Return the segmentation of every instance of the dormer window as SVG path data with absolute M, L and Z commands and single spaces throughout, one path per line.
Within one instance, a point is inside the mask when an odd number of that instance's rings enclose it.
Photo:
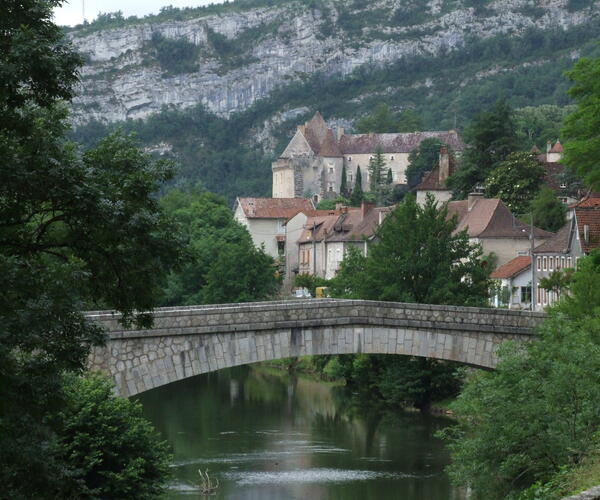
M 352 157 L 350 155 L 347 159 L 348 162 L 351 162 L 352 161 Z

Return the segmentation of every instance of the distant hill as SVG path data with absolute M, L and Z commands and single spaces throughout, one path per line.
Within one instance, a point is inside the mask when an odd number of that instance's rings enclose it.
M 347 126 L 382 101 L 396 110 L 411 108 L 422 118 L 426 129 L 461 129 L 474 113 L 503 96 L 515 107 L 569 104 L 565 91 L 569 85 L 563 73 L 578 57 L 599 55 L 600 3 L 589 0 L 393 0 L 308 1 L 240 0 L 226 4 L 194 9 L 163 9 L 159 15 L 140 19 L 124 19 L 118 15 L 104 15 L 94 23 L 70 30 L 68 34 L 86 59 L 80 96 L 73 103 L 76 137 L 89 144 L 111 124 L 119 123 L 130 131 L 135 129 L 146 147 L 174 156 L 182 166 L 177 183 L 182 184 L 202 180 L 206 187 L 227 196 L 268 194 L 270 183 L 270 161 L 297 124 L 319 109 L 326 119 Z

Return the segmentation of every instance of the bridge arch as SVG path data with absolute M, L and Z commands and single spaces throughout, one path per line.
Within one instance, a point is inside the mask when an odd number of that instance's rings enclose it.
M 163 308 L 155 310 L 154 328 L 146 330 L 125 330 L 118 322 L 119 316 L 109 311 L 88 313 L 89 318 L 103 324 L 108 331 L 108 343 L 102 347 L 95 347 L 90 354 L 89 365 L 91 369 L 107 373 L 113 378 L 118 393 L 126 397 L 190 377 L 229 367 L 282 358 L 305 355 L 362 353 L 411 355 L 453 361 L 491 370 L 497 363 L 496 348 L 506 340 L 529 341 L 532 337 L 534 327 L 544 319 L 544 314 L 494 309 L 337 299 L 305 300 Z

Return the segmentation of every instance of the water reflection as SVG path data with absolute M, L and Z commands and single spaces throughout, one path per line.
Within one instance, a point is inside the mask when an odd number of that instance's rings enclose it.
M 248 367 L 239 367 L 189 379 L 139 395 L 144 411 L 173 447 L 175 481 L 167 497 L 173 499 L 200 497 L 198 469 L 207 470 L 221 482 L 216 498 L 249 500 L 254 499 L 377 499 L 432 500 L 461 499 L 460 493 L 452 488 L 442 470 L 449 459 L 441 443 L 433 437 L 434 431 L 448 424 L 446 420 L 413 413 L 391 414 L 358 406 L 343 388 Z

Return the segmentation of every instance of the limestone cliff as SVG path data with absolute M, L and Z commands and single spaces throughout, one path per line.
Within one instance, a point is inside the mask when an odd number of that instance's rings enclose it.
M 246 109 L 278 87 L 302 80 L 315 73 L 347 76 L 357 68 L 370 65 L 380 66 L 416 54 L 441 54 L 460 49 L 470 40 L 502 34 L 515 36 L 533 27 L 545 30 L 578 26 L 600 16 L 600 2 L 580 0 L 379 0 L 372 2 L 361 0 L 346 1 L 312 0 L 311 2 L 289 1 L 266 7 L 227 9 L 210 14 L 200 12 L 197 17 L 156 21 L 152 18 L 127 22 L 122 26 L 97 29 L 94 24 L 71 31 L 68 35 L 87 61 L 81 72 L 82 80 L 80 92 L 73 104 L 75 122 L 81 124 L 93 119 L 108 122 L 144 117 L 166 105 L 183 108 L 202 103 L 208 110 L 225 117 Z M 188 64 L 170 67 L 168 62 L 182 53 Z

